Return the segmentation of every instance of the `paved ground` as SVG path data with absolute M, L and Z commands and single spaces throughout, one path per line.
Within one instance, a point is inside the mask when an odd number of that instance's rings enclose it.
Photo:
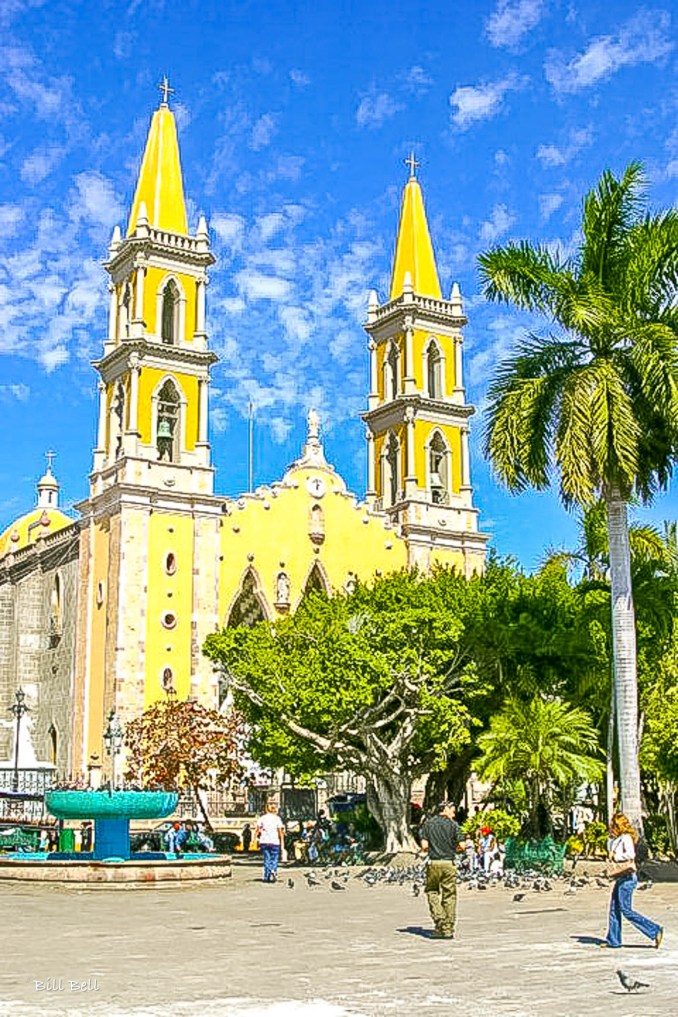
M 592 1017 L 614 1013 L 616 1017 L 657 1017 L 677 1014 L 678 884 L 662 884 L 636 896 L 636 906 L 666 926 L 665 943 L 658 952 L 632 930 L 625 930 L 626 946 L 620 951 L 601 950 L 591 940 L 604 933 L 608 891 L 591 885 L 570 898 L 561 882 L 551 894 L 529 891 L 520 903 L 512 902 L 513 892 L 499 887 L 482 892 L 460 888 L 458 938 L 454 941 L 431 940 L 425 898 L 413 898 L 410 888 L 378 884 L 372 889 L 351 879 L 345 892 L 307 886 L 299 870 L 291 870 L 295 888 L 286 887 L 287 871 L 278 885 L 263 885 L 258 867 L 242 862 L 227 885 L 149 890 L 64 890 L 41 886 L 0 886 L 0 908 L 3 929 L 0 972 L 0 1015 L 10 1017 L 199 1017 L 401 1017 Z M 631 997 L 623 993 L 614 973 L 619 966 L 651 987 Z M 71 988 L 71 980 L 85 984 L 79 992 Z

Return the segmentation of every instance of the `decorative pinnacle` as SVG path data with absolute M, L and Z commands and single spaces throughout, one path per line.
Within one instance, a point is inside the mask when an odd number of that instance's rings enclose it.
M 404 160 L 404 163 L 409 167 L 410 173 L 410 179 L 416 179 L 416 169 L 419 167 L 420 163 L 415 160 L 414 153 L 411 151 L 409 157 Z
M 170 87 L 168 79 L 165 74 L 161 83 L 158 87 L 163 94 L 161 105 L 168 106 L 168 98 L 170 94 L 174 94 L 174 89 Z

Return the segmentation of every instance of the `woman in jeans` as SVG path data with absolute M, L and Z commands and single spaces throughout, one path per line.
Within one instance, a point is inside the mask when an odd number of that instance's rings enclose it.
M 609 829 L 608 854 L 613 867 L 619 868 L 628 863 L 625 868 L 615 877 L 609 912 L 609 920 L 607 936 L 601 947 L 621 948 L 621 921 L 622 915 L 647 937 L 652 940 L 657 948 L 661 945 L 664 930 L 658 924 L 634 911 L 632 907 L 632 895 L 638 883 L 635 865 L 637 834 L 625 815 L 617 812 L 612 818 Z
M 276 803 L 268 800 L 265 812 L 258 821 L 256 829 L 256 836 L 263 856 L 264 866 L 264 882 L 273 883 L 277 881 L 278 864 L 281 857 L 285 860 L 284 836 L 285 830 L 284 825 L 278 813 L 278 807 Z

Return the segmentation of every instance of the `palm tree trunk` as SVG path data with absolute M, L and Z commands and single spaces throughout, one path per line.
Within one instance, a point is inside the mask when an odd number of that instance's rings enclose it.
M 630 553 L 626 502 L 617 486 L 611 486 L 604 491 L 607 514 L 612 608 L 612 629 L 614 656 L 614 679 L 619 761 L 619 771 L 622 808 L 638 832 L 642 833 L 642 822 L 638 749 L 638 709 L 635 620 L 631 580 Z
M 607 737 L 606 756 L 606 816 L 608 827 L 614 811 L 614 746 L 615 724 L 615 690 L 614 681 L 611 684 Z

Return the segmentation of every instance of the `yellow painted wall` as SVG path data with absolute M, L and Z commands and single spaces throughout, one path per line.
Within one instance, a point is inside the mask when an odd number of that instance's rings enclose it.
M 185 310 L 186 335 L 181 337 L 181 341 L 192 341 L 194 337 L 196 320 L 196 280 L 190 275 L 176 271 L 169 272 L 164 269 L 153 267 L 149 267 L 146 272 L 144 287 L 144 318 L 147 330 L 153 334 L 158 335 L 160 331 L 160 324 L 157 319 L 157 293 L 167 278 L 172 277 L 178 281 L 186 299 Z
M 139 429 L 142 442 L 147 444 L 151 442 L 152 426 L 152 398 L 154 391 L 164 377 L 172 377 L 188 402 L 181 410 L 186 413 L 186 450 L 192 450 L 195 446 L 198 435 L 199 397 L 198 386 L 198 380 L 195 376 L 148 367 L 144 367 L 141 372 L 139 382 Z
M 175 687 L 179 699 L 185 699 L 190 694 L 191 662 L 191 629 L 193 584 L 193 519 L 188 515 L 182 515 L 156 512 L 150 517 L 148 555 L 148 582 L 146 632 L 146 680 L 144 708 L 165 697 L 162 685 L 162 673 L 165 666 L 172 669 Z M 176 618 L 176 626 L 170 630 L 164 627 L 161 620 L 165 612 L 171 612 Z M 172 576 L 166 573 L 166 558 L 169 551 L 175 555 L 176 571 Z
M 92 577 L 90 615 L 91 621 L 89 667 L 89 684 L 87 738 L 87 759 L 94 753 L 101 758 L 103 730 L 107 624 L 111 575 L 110 562 L 110 519 L 101 519 L 93 523 Z M 101 604 L 97 604 L 98 584 L 103 583 L 103 600 Z
M 452 455 L 452 491 L 458 493 L 461 486 L 461 434 L 459 428 L 448 425 L 435 424 L 417 417 L 415 424 L 415 457 L 417 482 L 420 487 L 425 487 L 427 472 L 427 459 L 428 451 L 426 444 L 434 430 L 440 430 L 451 449 Z
M 364 506 L 358 510 L 352 497 L 329 490 L 322 499 L 316 500 L 307 493 L 306 482 L 309 477 L 321 476 L 330 488 L 335 481 L 324 471 L 303 469 L 291 475 L 297 488 L 279 488 L 277 498 L 267 497 L 263 500 L 246 499 L 242 511 L 233 504 L 232 514 L 222 518 L 219 618 L 224 625 L 248 567 L 254 568 L 271 615 L 275 618 L 276 581 L 278 573 L 284 569 L 290 579 L 292 611 L 296 608 L 312 566 L 316 561 L 323 568 L 333 589 L 342 589 L 350 570 L 362 579 L 370 579 L 378 569 L 385 574 L 406 566 L 407 557 L 405 545 L 392 529 L 385 529 L 382 521 L 366 514 Z M 309 513 L 313 504 L 320 504 L 324 511 L 326 536 L 317 553 L 309 536 Z

